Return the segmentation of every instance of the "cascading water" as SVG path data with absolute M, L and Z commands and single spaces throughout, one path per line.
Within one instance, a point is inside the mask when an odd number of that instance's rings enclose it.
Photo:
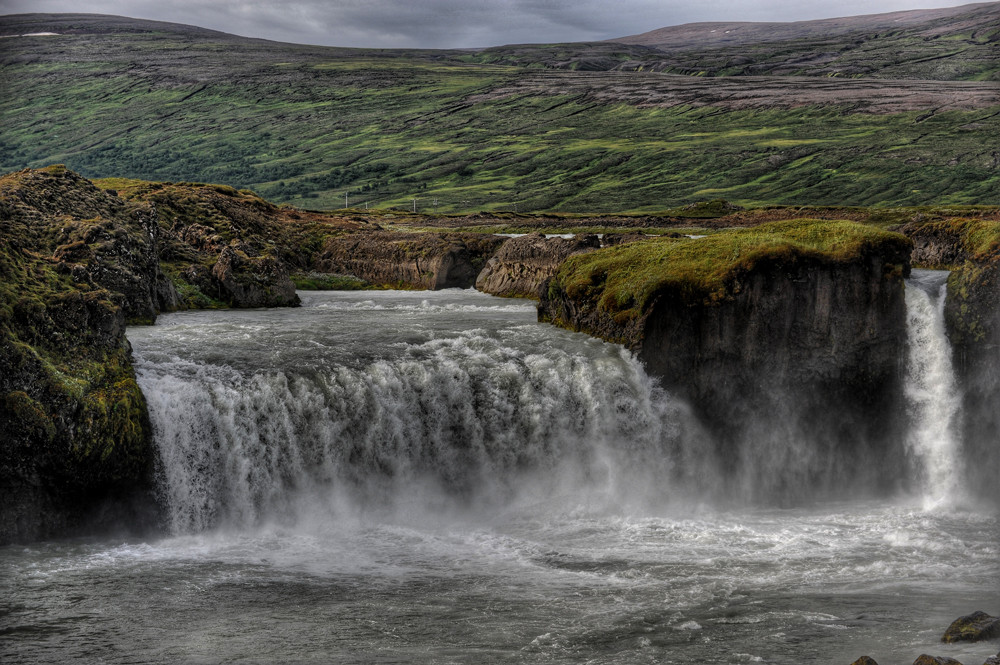
M 905 390 L 910 409 L 910 429 L 907 439 L 908 450 L 917 463 L 925 506 L 930 508 L 959 498 L 962 469 L 960 456 L 959 425 L 961 398 L 952 364 L 952 353 L 944 325 L 944 308 L 947 290 L 948 271 L 914 270 L 906 283 L 907 324 L 909 351 Z
M 533 307 L 522 304 L 432 304 L 409 297 L 375 301 L 370 298 L 320 303 L 295 339 L 279 340 L 283 314 L 273 313 L 273 322 L 217 324 L 203 342 L 207 354 L 196 360 L 182 359 L 163 345 L 191 343 L 187 327 L 162 335 L 157 348 L 136 344 L 139 379 L 148 400 L 162 461 L 163 489 L 175 533 L 197 532 L 217 525 L 246 526 L 272 519 L 343 518 L 345 510 L 440 510 L 444 507 L 495 508 L 514 502 L 569 497 L 636 499 L 649 487 L 669 488 L 673 461 L 681 456 L 683 409 L 655 386 L 634 358 L 616 346 L 532 324 L 509 326 L 508 320 L 533 317 Z M 374 318 L 398 317 L 407 330 L 380 338 Z M 435 319 L 465 318 L 462 331 L 434 330 Z M 353 333 L 329 329 L 330 324 L 355 326 L 368 339 L 360 354 Z M 703 464 L 703 481 L 712 480 L 712 470 Z

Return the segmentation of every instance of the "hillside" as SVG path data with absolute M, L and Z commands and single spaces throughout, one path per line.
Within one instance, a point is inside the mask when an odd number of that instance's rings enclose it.
M 648 212 L 722 197 L 741 204 L 894 205 L 997 203 L 1000 159 L 992 138 L 1000 134 L 1000 99 L 994 82 L 885 80 L 786 76 L 709 78 L 629 71 L 579 71 L 603 66 L 552 69 L 553 63 L 588 51 L 622 62 L 651 53 L 651 46 L 600 44 L 525 48 L 514 60 L 494 57 L 495 52 L 336 49 L 253 40 L 187 26 L 104 16 L 71 14 L 0 16 L 0 35 L 57 32 L 54 36 L 0 38 L 3 96 L 0 100 L 0 171 L 61 162 L 89 177 L 131 177 L 160 181 L 211 181 L 251 189 L 271 200 L 319 210 L 344 206 L 417 209 L 424 212 L 503 211 Z M 543 52 L 550 54 L 528 62 L 523 58 Z
M 505 46 L 485 49 L 476 55 L 476 61 L 573 70 L 655 71 L 700 76 L 742 76 L 775 75 L 862 77 L 885 79 L 1000 80 L 1000 3 L 992 2 L 951 8 L 919 10 L 821 20 L 779 23 L 729 22 L 694 23 L 668 27 L 598 43 Z

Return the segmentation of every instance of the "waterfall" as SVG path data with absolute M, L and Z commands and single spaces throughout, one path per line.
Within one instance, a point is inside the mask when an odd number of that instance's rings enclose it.
M 948 271 L 914 270 L 906 283 L 907 323 L 909 350 L 905 390 L 910 412 L 910 426 L 907 438 L 907 449 L 917 466 L 918 479 L 926 508 L 930 508 L 957 499 L 962 475 L 959 434 L 961 398 L 952 364 L 952 353 L 944 325 L 944 307 L 947 289 Z
M 515 500 L 550 502 L 568 494 L 585 501 L 600 496 L 627 497 L 659 482 L 667 486 L 683 414 L 623 348 L 593 358 L 556 349 L 518 350 L 480 333 L 471 333 L 411 346 L 400 356 L 354 365 L 343 364 L 249 372 L 175 358 L 158 364 L 139 357 L 139 379 L 148 400 L 161 460 L 163 486 L 172 528 L 178 534 L 220 526 L 244 527 L 268 520 L 338 519 L 357 509 L 426 512 L 456 508 L 494 510 Z

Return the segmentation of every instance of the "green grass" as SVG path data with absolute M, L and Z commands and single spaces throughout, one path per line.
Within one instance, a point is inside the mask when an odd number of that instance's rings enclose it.
M 237 41 L 224 44 L 163 34 L 107 34 L 98 39 L 83 35 L 31 42 L 31 58 L 5 57 L 0 115 L 0 172 L 61 162 L 89 177 L 136 178 L 159 181 L 205 181 L 252 189 L 270 200 L 318 210 L 350 207 L 413 210 L 443 213 L 469 211 L 651 212 L 722 197 L 741 204 L 895 205 L 1000 203 L 1000 179 L 991 138 L 1000 135 L 1000 107 L 985 110 L 870 114 L 839 106 L 736 110 L 692 106 L 646 107 L 560 94 L 557 80 L 549 91 L 489 96 L 531 71 L 510 66 L 461 62 L 458 54 L 353 51 Z
M 764 224 L 753 228 L 728 230 L 697 239 L 654 239 L 601 250 L 597 252 L 571 257 L 564 263 L 550 285 L 550 291 L 562 291 L 577 302 L 588 302 L 622 322 L 641 316 L 657 296 L 668 295 L 688 304 L 709 303 L 728 297 L 734 276 L 753 269 L 760 261 L 795 261 L 805 258 L 825 262 L 847 261 L 889 242 L 903 248 L 909 243 L 904 237 L 873 226 L 854 222 L 801 219 Z
M 294 273 L 289 276 L 298 290 L 365 290 L 373 288 L 368 282 L 352 275 L 341 275 L 322 273 L 311 272 L 307 273 Z

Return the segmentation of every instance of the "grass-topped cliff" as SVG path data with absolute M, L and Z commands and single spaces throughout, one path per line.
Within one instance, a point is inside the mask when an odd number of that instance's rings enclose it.
M 902 264 L 908 256 L 911 243 L 905 237 L 873 226 L 849 221 L 826 221 L 809 218 L 767 223 L 749 228 L 737 228 L 699 238 L 665 238 L 627 244 L 568 259 L 548 285 L 549 299 L 563 296 L 623 325 L 644 316 L 657 298 L 665 298 L 690 306 L 709 305 L 740 293 L 743 278 L 762 263 L 791 265 L 798 263 L 851 263 L 875 252 L 895 257 Z M 556 317 L 555 322 L 567 323 Z
M 523 60 L 492 62 L 469 52 L 338 49 L 273 43 L 167 24 L 77 15 L 0 17 L 0 33 L 58 32 L 44 37 L 5 37 L 0 45 L 5 94 L 0 100 L 0 171 L 62 162 L 90 177 L 135 177 L 156 181 L 211 181 L 254 190 L 270 200 L 314 208 L 365 207 L 417 209 L 424 212 L 491 211 L 646 212 L 721 197 L 743 204 L 848 205 L 953 203 L 997 203 L 1000 179 L 992 136 L 1000 135 L 1000 103 L 994 82 L 732 76 L 713 78 L 640 72 L 541 69 Z

